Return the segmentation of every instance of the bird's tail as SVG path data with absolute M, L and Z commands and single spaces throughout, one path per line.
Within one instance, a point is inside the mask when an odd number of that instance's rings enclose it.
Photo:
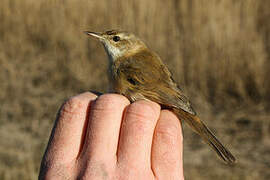
M 212 149 L 215 150 L 215 151 L 220 158 L 226 162 L 226 163 L 231 164 L 235 163 L 236 159 L 235 158 L 230 152 L 231 151 L 227 150 L 215 136 L 200 119 L 196 116 L 186 112 L 180 109 L 173 109 L 174 113 L 176 113 L 179 119 L 184 120 L 194 131 L 200 135 L 207 144 L 209 144 Z

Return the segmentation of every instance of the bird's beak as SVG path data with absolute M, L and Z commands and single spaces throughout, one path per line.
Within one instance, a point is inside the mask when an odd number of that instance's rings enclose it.
M 88 31 L 84 31 L 85 34 L 96 38 L 100 40 L 103 40 L 104 38 L 101 33 L 93 32 Z

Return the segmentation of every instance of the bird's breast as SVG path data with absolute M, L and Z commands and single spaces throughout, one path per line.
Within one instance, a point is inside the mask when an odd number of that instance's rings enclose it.
M 110 92 L 112 92 L 120 94 L 125 94 L 125 92 L 127 89 L 128 88 L 123 77 L 121 77 L 121 76 L 118 72 L 118 68 L 114 66 L 110 66 L 112 67 L 108 70 L 108 78 L 109 82 Z

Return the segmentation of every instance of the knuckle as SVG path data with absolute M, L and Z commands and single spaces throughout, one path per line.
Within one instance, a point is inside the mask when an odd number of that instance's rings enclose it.
M 79 110 L 85 106 L 85 104 L 79 96 L 74 96 L 76 97 L 73 97 L 67 100 L 63 105 L 60 111 L 60 115 L 62 116 L 68 114 L 76 114 L 78 110 Z
M 138 118 L 137 117 L 133 119 L 131 118 L 127 119 L 125 123 L 124 124 L 125 126 L 129 126 L 129 129 L 133 129 L 134 130 L 139 134 L 144 134 L 147 130 L 148 128 L 149 130 L 149 123 L 147 123 L 147 121 L 142 120 L 144 119 Z
M 100 96 L 96 99 L 96 100 L 94 104 L 93 109 L 95 111 L 104 111 L 104 110 L 108 111 L 112 111 L 116 109 L 119 109 L 120 106 L 123 106 L 129 104 L 129 100 L 125 97 L 121 95 L 115 94 L 105 94 Z
M 162 161 L 167 167 L 168 168 L 172 171 L 176 168 L 174 167 L 178 167 L 176 165 L 179 160 L 176 158 L 174 157 L 176 156 L 172 156 L 171 152 L 167 151 L 160 155 L 160 159 L 162 159 Z
M 153 127 L 156 122 L 158 118 L 159 114 L 158 108 L 155 107 L 154 108 L 152 103 L 149 103 L 145 101 L 138 101 L 128 106 L 128 107 L 126 110 L 125 116 L 125 120 L 123 124 L 132 127 L 132 129 L 136 129 L 136 131 L 140 131 L 143 133 L 148 130 L 148 129 Z
M 157 118 L 159 115 L 160 108 L 158 104 L 142 100 L 143 101 L 137 101 L 133 103 L 128 107 L 127 112 L 128 113 L 132 116 L 134 116 L 139 119 L 149 120 L 150 119 Z
M 168 145 L 174 145 L 178 140 L 182 141 L 182 137 L 179 136 L 180 132 L 179 134 L 180 130 L 175 126 L 164 124 L 162 125 L 161 125 L 157 128 L 156 129 L 156 130 L 155 134 L 156 138 L 160 139 L 165 143 Z
M 65 101 L 60 110 L 60 115 L 65 114 L 75 114 L 81 112 L 78 110 L 86 109 L 91 101 L 95 99 L 96 99 L 96 95 L 92 93 L 88 92 L 87 92 L 74 96 Z

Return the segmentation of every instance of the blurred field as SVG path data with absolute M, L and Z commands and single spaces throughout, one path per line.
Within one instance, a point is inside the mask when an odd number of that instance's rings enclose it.
M 62 102 L 69 97 L 85 91 L 92 90 L 105 92 L 107 88 L 107 80 L 105 74 L 107 65 L 105 52 L 99 43 L 89 39 L 81 32 L 85 30 L 100 31 L 111 29 L 124 29 L 134 32 L 145 41 L 148 46 L 159 54 L 172 71 L 177 82 L 181 84 L 184 90 L 194 104 L 196 110 L 209 126 L 236 156 L 238 160 L 238 164 L 232 167 L 223 164 L 205 144 L 201 143 L 197 136 L 184 126 L 185 139 L 184 164 L 186 179 L 224 179 L 239 180 L 270 179 L 270 83 L 269 79 L 270 67 L 270 1 L 256 0 L 199 1 L 193 0 L 170 0 L 166 1 L 158 0 L 118 1 L 102 0 L 98 1 L 52 0 L 1 0 L 0 9 L 0 144 L 0 179 L 36 179 L 38 172 L 41 158 L 58 109 Z

